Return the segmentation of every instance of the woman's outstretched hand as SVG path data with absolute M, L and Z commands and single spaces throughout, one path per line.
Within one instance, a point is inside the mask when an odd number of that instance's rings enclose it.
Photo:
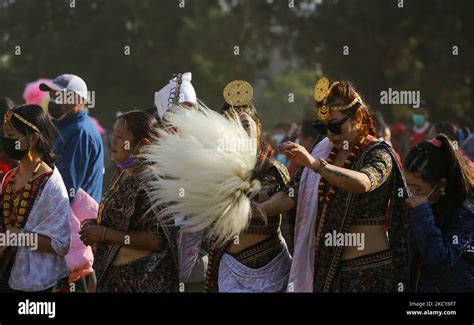
M 294 162 L 299 165 L 310 168 L 314 164 L 315 160 L 307 150 L 302 146 L 298 144 L 289 141 L 284 143 L 279 146 L 279 150 L 290 160 Z

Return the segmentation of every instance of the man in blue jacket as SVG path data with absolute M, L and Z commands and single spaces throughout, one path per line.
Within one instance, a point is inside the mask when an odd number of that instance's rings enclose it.
M 61 174 L 68 191 L 70 202 L 74 200 L 75 195 L 80 187 L 97 201 L 101 202 L 104 165 L 104 149 L 100 134 L 85 110 L 85 106 L 88 100 L 88 93 L 86 84 L 80 77 L 70 74 L 64 74 L 59 76 L 51 82 L 41 84 L 39 89 L 50 92 L 50 100 L 48 106 L 49 114 L 53 117 L 62 137 L 55 142 L 54 151 L 58 158 L 56 165 Z

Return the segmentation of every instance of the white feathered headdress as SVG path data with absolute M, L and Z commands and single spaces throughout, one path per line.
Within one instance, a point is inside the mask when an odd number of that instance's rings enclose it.
M 151 189 L 149 193 L 153 206 L 164 206 L 160 217 L 167 216 L 171 217 L 186 216 L 183 230 L 193 232 L 207 229 L 213 233 L 218 243 L 222 243 L 241 233 L 247 226 L 250 220 L 252 197 L 260 190 L 261 184 L 256 178 L 255 170 L 258 164 L 257 157 L 257 140 L 250 138 L 240 124 L 238 118 L 228 119 L 200 103 L 196 111 L 188 111 L 186 115 L 178 113 L 179 109 L 174 109 L 167 113 L 167 122 L 177 129 L 175 133 L 161 130 L 158 142 L 146 147 L 143 157 L 152 167 L 153 173 L 160 177 L 147 177 Z

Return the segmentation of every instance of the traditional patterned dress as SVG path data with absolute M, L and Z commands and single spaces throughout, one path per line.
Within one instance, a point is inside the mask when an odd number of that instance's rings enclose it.
M 312 280 L 314 292 L 383 292 L 408 290 L 408 263 L 409 259 L 408 242 L 408 216 L 403 200 L 407 197 L 406 185 L 397 159 L 391 147 L 385 143 L 377 141 L 369 136 L 355 155 L 355 159 L 346 168 L 366 174 L 370 178 L 371 186 L 369 193 L 355 194 L 334 188 L 334 194 L 329 201 L 317 202 L 316 216 L 306 216 L 316 218 L 314 248 L 314 276 Z M 348 233 L 352 226 L 361 226 L 372 225 L 383 226 L 388 212 L 390 217 L 389 240 L 390 246 L 389 250 L 348 260 L 341 260 L 344 246 L 331 246 L 325 245 L 325 234 L 340 233 Z M 299 193 L 300 179 L 304 170 L 302 168 L 286 186 L 285 191 Z M 330 184 L 323 180 L 322 193 L 326 194 L 330 189 Z M 297 291 L 307 291 L 304 287 L 299 287 Z M 295 243 L 302 239 L 296 235 Z M 298 195 L 294 195 L 293 200 L 298 201 Z
M 28 291 L 49 292 L 67 291 L 68 287 L 67 277 L 69 273 L 66 262 L 65 256 L 69 249 L 71 233 L 69 218 L 69 201 L 66 189 L 58 170 L 55 167 L 54 171 L 44 173 L 32 181 L 30 190 L 26 188 L 29 184 L 17 190 L 13 196 L 17 198 L 21 198 L 26 190 L 30 198 L 26 207 L 26 217 L 20 227 L 24 232 L 36 233 L 51 238 L 51 244 L 56 254 L 32 250 L 28 247 L 7 247 L 0 258 L 0 292 Z M 11 195 L 6 190 L 16 169 L 6 174 L 2 185 L 1 201 L 5 204 L 7 195 Z M 0 224 L 0 232 L 6 232 L 5 217 Z M 12 218 L 16 222 L 15 215 L 18 210 L 14 208 Z M 19 204 L 17 199 L 14 204 Z
M 125 232 L 147 232 L 160 240 L 161 246 L 160 251 L 155 251 L 149 256 L 141 258 L 121 266 L 115 266 L 111 265 L 122 246 L 113 243 L 103 242 L 97 244 L 94 259 L 94 267 L 97 277 L 97 292 L 178 292 L 178 274 L 176 240 L 176 232 L 174 224 L 165 222 L 157 218 L 158 212 L 156 208 L 148 212 L 150 206 L 146 184 L 138 175 L 144 170 L 145 166 L 139 165 L 132 175 L 127 175 L 124 171 L 114 177 L 111 188 L 104 198 L 99 209 L 98 223 L 103 226 Z
M 269 216 L 266 224 L 262 219 L 252 218 L 248 228 L 242 233 L 256 235 L 265 235 L 269 236 L 262 241 L 235 254 L 226 253 L 226 249 L 234 242 L 232 240 L 221 246 L 217 247 L 211 243 L 205 290 L 207 292 L 275 292 L 282 291 L 286 288 L 291 259 L 290 255 L 280 231 L 281 215 Z M 272 165 L 262 181 L 262 188 L 269 188 L 271 195 L 281 189 L 289 179 L 289 175 L 285 166 L 276 161 L 272 161 Z

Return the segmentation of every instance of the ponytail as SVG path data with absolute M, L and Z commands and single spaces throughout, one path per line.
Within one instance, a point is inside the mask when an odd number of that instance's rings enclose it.
M 463 204 L 465 200 L 472 198 L 474 185 L 473 176 L 467 167 L 463 159 L 449 138 L 443 134 L 439 134 L 434 139 L 420 143 L 411 150 L 405 160 L 405 170 L 420 176 L 422 180 L 429 183 L 433 186 L 439 182 L 443 178 L 447 179 L 447 183 L 445 193 L 433 206 L 436 215 L 441 216 L 439 223 L 440 226 L 446 226 L 450 223 L 454 210 L 458 208 Z
M 448 188 L 451 187 L 453 193 L 458 192 L 467 194 L 465 199 L 472 197 L 473 194 L 474 182 L 473 176 L 464 159 L 460 154 L 458 148 L 454 146 L 453 142 L 444 134 L 438 134 L 431 142 L 438 140 L 442 144 L 440 149 L 444 152 L 444 156 L 446 160 L 446 167 L 448 167 L 447 173 L 448 183 Z M 450 186 L 449 177 L 457 182 L 452 182 L 451 186 Z

